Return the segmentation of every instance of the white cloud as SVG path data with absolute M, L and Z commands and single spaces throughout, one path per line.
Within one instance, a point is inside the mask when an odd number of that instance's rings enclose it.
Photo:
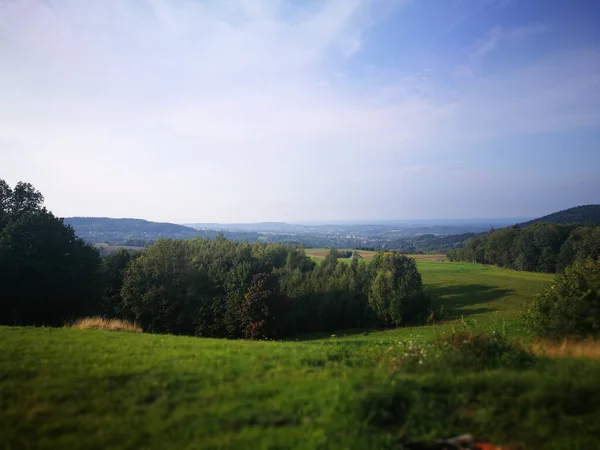
M 170 221 L 246 221 L 399 216 L 400 208 L 385 214 L 390 192 L 409 192 L 420 172 L 401 168 L 419 166 L 413 161 L 502 134 L 582 126 L 598 121 L 598 109 L 590 100 L 595 84 L 594 52 L 568 56 L 539 65 L 506 76 L 477 79 L 445 91 L 441 82 L 417 67 L 413 74 L 358 80 L 345 64 L 364 47 L 365 31 L 375 24 L 373 12 L 384 1 L 352 0 L 307 3 L 295 10 L 286 1 L 260 1 L 108 0 L 101 2 L 20 0 L 0 4 L 0 66 L 10 69 L 0 71 L 0 175 L 12 183 L 22 179 L 31 182 L 46 195 L 49 207 L 60 215 L 134 216 Z M 504 37 L 501 32 L 482 54 L 489 53 Z M 526 111 L 527 120 L 516 119 L 518 111 Z M 562 61 L 568 63 L 558 71 L 551 68 Z

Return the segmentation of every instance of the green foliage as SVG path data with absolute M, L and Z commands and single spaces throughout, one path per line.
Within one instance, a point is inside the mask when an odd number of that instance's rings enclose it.
M 103 258 L 100 267 L 100 278 L 103 286 L 103 290 L 101 302 L 100 313 L 102 316 L 110 318 L 121 317 L 126 318 L 128 311 L 123 310 L 123 299 L 121 293 L 126 270 L 133 260 L 141 254 L 121 249 L 117 251 L 110 253 Z
M 97 275 L 100 259 L 97 251 L 76 237 L 73 230 L 49 212 L 42 205 L 44 197 L 29 184 L 20 182 L 12 191 L 4 181 L 0 180 L 0 280 L 0 323 L 26 325 L 59 325 L 79 317 L 96 313 L 99 307 L 100 285 Z
M 417 323 L 425 320 L 429 304 L 429 299 L 425 294 L 421 276 L 417 268 L 415 260 L 399 254 L 382 252 L 376 255 L 371 264 L 374 278 L 369 293 L 369 303 L 380 323 L 385 326 L 397 326 L 404 323 Z
M 333 249 L 321 264 L 316 264 L 300 249 L 280 244 L 240 243 L 219 237 L 215 240 L 199 239 L 184 241 L 161 240 L 144 251 L 126 271 L 121 292 L 123 317 L 134 320 L 151 332 L 234 338 L 244 337 L 261 338 L 380 325 L 393 326 L 425 320 L 428 306 L 421 279 L 414 260 L 392 253 L 383 254 L 371 265 L 355 259 L 349 264 L 339 264 L 337 250 Z M 382 277 L 390 285 L 389 293 L 380 287 Z
M 454 330 L 438 337 L 436 344 L 441 351 L 443 365 L 447 368 L 451 367 L 455 370 L 484 369 L 499 367 L 507 367 L 522 368 L 533 364 L 534 357 L 518 343 L 510 341 L 504 334 L 494 331 L 490 333 L 482 332 L 473 332 L 469 330 Z
M 121 293 L 124 311 L 130 311 L 135 321 L 148 331 L 156 333 L 194 334 L 195 330 L 194 316 L 190 313 L 201 308 L 203 301 L 212 289 L 211 282 L 203 273 L 195 271 L 189 254 L 190 247 L 185 241 L 169 240 L 159 240 L 131 264 L 126 272 Z
M 539 294 L 529 306 L 524 316 L 525 323 L 529 329 L 539 335 L 557 338 L 576 336 L 574 337 L 596 336 L 600 334 L 600 261 L 588 260 L 580 261 L 565 269 L 564 273 L 557 276 L 553 285 Z
M 558 270 L 562 271 L 574 261 L 582 261 L 589 258 L 596 260 L 600 258 L 600 227 L 583 227 L 574 229 L 566 241 L 562 246 L 559 254 L 557 258 L 557 262 Z
M 575 261 L 600 256 L 600 227 L 596 226 L 559 225 L 550 223 L 535 223 L 525 228 L 517 226 L 509 227 L 491 232 L 486 235 L 479 235 L 468 240 L 463 248 L 449 251 L 447 255 L 450 261 L 465 261 L 492 265 L 526 271 L 554 273 L 563 269 Z

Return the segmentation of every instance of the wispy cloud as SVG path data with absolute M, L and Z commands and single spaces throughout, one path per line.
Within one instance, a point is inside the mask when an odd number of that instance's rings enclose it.
M 484 37 L 476 42 L 475 47 L 471 55 L 471 59 L 478 60 L 483 58 L 496 49 L 504 42 L 518 40 L 528 36 L 543 33 L 549 28 L 545 25 L 531 25 L 529 26 L 505 29 L 501 26 L 495 26 L 488 30 L 488 31 Z
M 355 218 L 357 207 L 365 216 L 390 217 L 402 215 L 399 208 L 388 212 L 390 192 L 410 192 L 422 172 L 403 168 L 434 164 L 438 155 L 504 135 L 588 126 L 598 121 L 597 52 L 564 53 L 501 76 L 476 77 L 468 82 L 443 79 L 418 67 L 412 72 L 378 77 L 377 61 L 372 61 L 374 78 L 358 77 L 347 64 L 362 52 L 380 7 L 402 7 L 402 2 L 353 0 L 291 4 L 275 0 L 189 2 L 182 0 L 106 0 L 102 2 L 19 0 L 0 4 L 0 65 L 8 70 L 0 70 L 0 176 L 31 181 L 47 195 L 49 206 L 59 214 L 130 216 L 183 221 L 288 220 L 302 218 Z M 487 56 L 503 42 L 543 31 L 542 27 L 492 30 L 473 52 L 478 59 Z

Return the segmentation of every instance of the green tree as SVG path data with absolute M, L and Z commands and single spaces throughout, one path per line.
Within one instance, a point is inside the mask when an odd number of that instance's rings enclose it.
M 126 271 L 132 261 L 140 254 L 128 251 L 123 248 L 115 252 L 110 253 L 103 258 L 100 267 L 100 275 L 103 288 L 101 303 L 101 314 L 106 317 L 118 317 L 132 319 L 131 315 L 131 311 L 127 311 L 124 307 L 121 291 Z
M 0 280 L 0 323 L 6 324 L 59 326 L 68 321 L 84 315 L 96 313 L 99 307 L 100 287 L 97 276 L 100 259 L 98 252 L 92 247 L 76 237 L 74 231 L 42 206 L 43 196 L 28 183 L 19 183 L 12 191 L 4 181 L 0 180 L 0 223 Z
M 577 262 L 565 269 L 564 273 L 557 275 L 553 285 L 536 296 L 524 316 L 525 322 L 529 329 L 539 335 L 560 338 L 572 336 L 576 337 L 595 336 L 600 335 L 600 261 L 589 259 Z
M 273 338 L 277 337 L 279 331 L 283 331 L 282 327 L 285 322 L 284 303 L 285 301 L 279 290 L 276 279 L 273 276 L 266 273 L 259 273 L 254 276 L 251 284 L 241 303 L 241 321 L 244 337 L 248 339 L 256 339 Z
M 573 230 L 561 248 L 557 258 L 557 264 L 559 272 L 563 270 L 575 261 L 581 261 L 589 258 L 596 259 L 600 258 L 600 226 L 587 226 L 585 227 L 579 227 Z
M 189 256 L 189 245 L 184 241 L 161 239 L 142 253 L 127 269 L 121 293 L 123 300 L 124 308 L 132 313 L 135 321 L 139 323 L 147 331 L 158 333 L 184 334 L 193 335 L 195 331 L 195 312 L 201 305 L 200 285 L 198 281 L 199 275 L 192 266 Z
M 402 324 L 418 322 L 424 320 L 429 306 L 429 300 L 425 293 L 423 284 L 414 259 L 399 254 L 379 252 L 373 260 L 372 267 L 374 275 L 369 294 L 369 303 L 380 323 L 387 326 L 397 326 Z

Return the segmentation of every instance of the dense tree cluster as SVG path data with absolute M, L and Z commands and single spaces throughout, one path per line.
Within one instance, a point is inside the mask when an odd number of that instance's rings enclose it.
M 75 236 L 73 229 L 67 226 L 43 207 L 43 196 L 28 183 L 18 183 L 13 190 L 4 180 L 0 181 L 0 323 L 26 325 L 61 325 L 66 321 L 94 312 L 97 307 L 96 301 L 99 297 L 101 288 L 98 273 L 100 258 L 96 250 Z
M 333 249 L 319 265 L 308 257 L 302 249 L 278 243 L 252 243 L 227 240 L 221 235 L 213 239 L 198 238 L 186 240 L 160 239 L 139 254 L 122 250 L 101 259 L 97 250 L 75 236 L 74 230 L 43 208 L 43 196 L 29 184 L 20 183 L 13 189 L 0 179 L 0 324 L 60 326 L 79 317 L 92 314 L 134 320 L 149 332 L 237 338 L 275 338 L 294 334 L 376 326 L 394 326 L 422 321 L 427 315 L 429 306 L 415 260 L 393 253 L 379 253 L 370 265 L 355 257 L 350 264 L 338 261 L 338 251 Z
M 187 240 L 159 240 L 131 262 L 125 273 L 121 294 L 120 316 L 137 321 L 145 329 L 153 332 L 236 338 L 274 338 L 293 334 L 375 326 L 396 326 L 425 319 L 429 305 L 415 260 L 393 253 L 379 253 L 370 265 L 355 259 L 350 265 L 339 261 L 337 251 L 333 249 L 321 264 L 315 263 L 300 249 L 280 244 L 237 243 L 220 237 L 215 240 L 201 239 Z M 114 257 L 115 265 L 121 261 Z
M 560 272 L 573 263 L 590 257 L 594 259 L 600 257 L 600 226 L 563 225 L 544 223 L 537 223 L 524 228 L 518 226 L 508 227 L 500 230 L 492 231 L 486 235 L 478 235 L 468 240 L 463 248 L 450 251 L 446 254 L 451 261 L 463 261 L 494 265 L 520 270 L 551 273 Z
M 595 336 L 600 335 L 600 261 L 589 258 L 575 263 L 565 269 L 564 273 L 558 274 L 553 285 L 539 294 L 529 306 L 524 316 L 526 326 L 532 331 L 539 335 L 554 338 Z

